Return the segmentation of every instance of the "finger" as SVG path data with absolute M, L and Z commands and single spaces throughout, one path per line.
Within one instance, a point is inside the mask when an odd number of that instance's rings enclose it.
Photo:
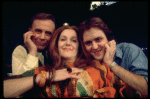
M 108 44 L 110 48 L 111 45 L 111 41 L 110 40 L 107 44 Z
M 106 44 L 105 45 L 106 50 L 108 50 L 110 47 L 108 43 Z
M 110 43 L 111 48 L 112 47 L 116 47 L 116 43 L 115 40 L 112 40 Z
M 80 76 L 74 75 L 70 75 L 70 78 L 73 78 L 80 79 Z
M 83 69 L 73 68 L 72 67 L 72 72 L 69 74 L 73 74 L 83 72 Z
M 33 36 L 33 34 L 31 33 L 27 35 L 26 36 L 26 40 L 31 40 L 31 36 Z
M 23 36 L 23 37 L 25 40 L 26 41 L 27 36 L 30 34 L 35 34 L 31 31 L 26 32 Z

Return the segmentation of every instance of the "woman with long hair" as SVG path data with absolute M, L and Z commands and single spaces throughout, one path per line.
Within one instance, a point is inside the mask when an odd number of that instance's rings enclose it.
M 49 64 L 44 67 L 46 68 L 39 68 L 35 70 L 35 74 L 41 73 L 41 75 L 46 75 L 46 71 L 50 72 L 48 74 L 50 78 L 46 80 L 46 76 L 44 79 L 44 76 L 41 76 L 41 79 L 39 85 L 42 91 L 40 94 L 41 97 L 55 97 L 59 98 L 84 97 L 114 97 L 116 92 L 114 88 L 112 87 L 114 74 L 113 76 L 113 74 L 107 66 L 103 65 L 101 65 L 98 61 L 90 60 L 86 60 L 82 50 L 81 43 L 80 38 L 79 40 L 78 28 L 75 26 L 63 26 L 59 28 L 58 28 L 52 36 L 50 43 L 49 50 L 49 60 L 50 58 Z

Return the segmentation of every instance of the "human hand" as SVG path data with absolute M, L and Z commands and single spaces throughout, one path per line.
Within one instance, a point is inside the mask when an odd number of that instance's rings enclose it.
M 70 73 L 68 73 L 67 69 L 56 70 L 55 73 L 55 75 L 53 81 L 55 82 L 65 80 L 69 78 L 74 78 L 78 79 L 81 78 L 77 75 L 76 74 L 81 72 L 84 70 L 82 69 L 81 69 L 73 67 L 72 70 L 72 72 Z
M 114 57 L 116 49 L 116 44 L 115 40 L 113 40 L 109 41 L 106 45 L 105 43 L 105 54 L 103 60 L 103 62 L 107 64 L 109 66 L 113 63 L 114 59 Z
M 26 32 L 23 36 L 24 40 L 24 44 L 25 44 L 29 52 L 29 54 L 30 54 L 34 56 L 38 55 L 37 54 L 37 47 L 31 39 L 31 37 L 34 37 L 36 35 L 31 31 Z

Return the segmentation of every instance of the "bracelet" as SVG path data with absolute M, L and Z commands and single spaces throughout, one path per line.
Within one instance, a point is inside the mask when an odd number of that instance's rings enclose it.
M 111 68 L 117 65 L 117 64 L 118 63 L 114 62 L 110 65 L 110 69 Z
M 52 75 L 53 75 L 53 71 L 50 72 L 49 70 L 49 83 L 53 82 L 53 78 Z
M 36 83 L 36 79 L 37 75 L 36 73 L 33 77 L 33 82 L 35 88 L 37 84 Z
M 40 87 L 44 87 L 46 82 L 46 73 L 47 75 L 46 71 L 41 71 L 41 77 L 39 85 Z
M 69 67 L 67 67 L 67 72 L 70 73 L 72 72 L 72 69 Z

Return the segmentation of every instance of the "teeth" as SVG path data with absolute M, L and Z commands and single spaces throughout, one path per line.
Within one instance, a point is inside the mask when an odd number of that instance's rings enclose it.
M 101 51 L 98 51 L 94 52 L 94 54 L 99 54 L 100 52 Z
M 64 48 L 64 50 L 70 50 L 71 51 L 73 49 L 69 48 Z
M 65 48 L 65 50 L 73 50 L 70 48 Z

